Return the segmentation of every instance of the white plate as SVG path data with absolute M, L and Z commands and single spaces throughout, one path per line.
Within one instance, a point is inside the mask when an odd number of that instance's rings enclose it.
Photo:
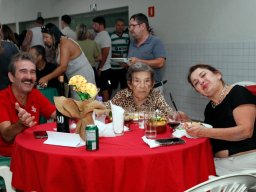
M 202 125 L 206 128 L 212 128 L 212 125 L 204 123 L 199 123 Z M 190 136 L 185 130 L 185 136 L 188 138 L 198 138 L 196 137 Z
M 209 128 L 213 128 L 213 126 L 209 124 L 203 123 L 201 123 L 204 127 Z
M 188 134 L 184 128 L 184 124 L 183 126 L 184 123 L 183 123 L 181 124 L 177 127 L 175 133 L 174 131 L 174 135 L 175 137 L 179 137 L 186 136 L 188 138 L 196 138 L 198 137 L 193 137 Z M 199 123 L 202 125 L 206 128 L 212 128 L 212 125 L 204 123 Z M 185 122 L 185 123 L 190 124 L 192 123 L 190 122 Z M 193 123 L 195 123 L 194 121 Z
M 111 61 L 118 62 L 129 63 L 130 60 L 127 58 L 111 58 Z
M 207 128 L 212 128 L 212 125 L 204 123 L 198 122 L 201 126 L 202 125 Z M 182 123 L 185 124 L 191 125 L 191 122 L 186 122 Z M 198 123 L 196 122 L 192 122 L 193 123 Z M 182 126 L 184 129 L 183 125 Z

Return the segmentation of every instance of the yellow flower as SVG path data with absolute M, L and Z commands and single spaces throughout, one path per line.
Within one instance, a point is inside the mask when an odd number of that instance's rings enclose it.
M 82 76 L 80 75 L 76 75 L 72 77 L 71 78 L 69 81 L 69 85 L 71 85 L 73 86 L 73 90 L 76 91 L 79 96 L 81 100 L 86 100 L 90 98 L 94 98 L 97 94 L 98 92 L 97 88 L 94 84 L 90 83 L 88 83 L 86 79 Z
M 85 83 L 85 89 L 86 91 L 90 96 L 92 98 L 96 96 L 98 91 L 96 86 L 95 85 L 91 83 L 87 83 L 86 85 Z
M 77 86 L 78 87 L 82 85 L 82 84 L 86 84 L 87 82 L 87 81 L 83 76 L 79 75 L 74 75 L 76 76 L 71 77 L 69 81 L 69 85 Z

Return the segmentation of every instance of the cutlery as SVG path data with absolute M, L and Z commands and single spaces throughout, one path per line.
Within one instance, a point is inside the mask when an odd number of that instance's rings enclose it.
M 171 92 L 169 92 L 169 95 L 172 103 L 176 111 L 178 112 L 178 109 L 173 99 Z

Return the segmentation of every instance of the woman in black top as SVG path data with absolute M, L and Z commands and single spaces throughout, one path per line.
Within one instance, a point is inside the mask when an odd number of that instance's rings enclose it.
M 226 85 L 223 80 L 221 72 L 209 65 L 201 64 L 190 67 L 188 75 L 188 82 L 194 87 L 196 91 L 210 99 L 210 101 L 207 105 L 205 111 L 205 122 L 212 125 L 214 129 L 207 129 L 202 126 L 196 124 L 186 128 L 187 133 L 192 136 L 201 137 L 207 137 L 211 138 L 212 149 L 215 157 L 215 163 L 217 174 L 221 175 L 234 172 L 235 171 L 239 171 L 256 168 L 256 134 L 255 129 L 256 105 L 256 97 L 252 94 L 244 87 L 238 85 L 234 86 Z

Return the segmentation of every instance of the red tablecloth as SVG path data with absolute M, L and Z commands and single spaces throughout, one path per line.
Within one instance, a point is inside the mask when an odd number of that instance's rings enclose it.
M 33 130 L 51 130 L 56 125 L 53 123 L 32 127 L 16 137 L 11 165 L 11 169 L 13 173 L 12 183 L 15 188 L 25 190 L 35 190 L 39 192 L 56 192 L 60 191 L 77 192 L 84 191 L 89 192 L 93 191 L 98 192 L 102 191 L 107 192 L 140 192 L 144 191 L 151 192 L 180 192 L 208 179 L 208 175 L 214 175 L 215 171 L 211 149 L 209 140 L 204 138 L 198 139 L 189 139 L 185 138 L 187 144 L 162 147 L 151 149 L 142 141 L 143 130 L 132 127 L 132 131 L 126 133 L 122 136 L 110 138 L 99 138 L 100 150 L 92 152 L 85 151 L 85 147 L 74 148 L 48 145 L 42 143 L 46 140 L 44 139 L 35 139 L 33 135 Z
M 256 95 L 256 85 L 252 85 L 250 86 L 246 86 L 247 89 L 255 95 Z

